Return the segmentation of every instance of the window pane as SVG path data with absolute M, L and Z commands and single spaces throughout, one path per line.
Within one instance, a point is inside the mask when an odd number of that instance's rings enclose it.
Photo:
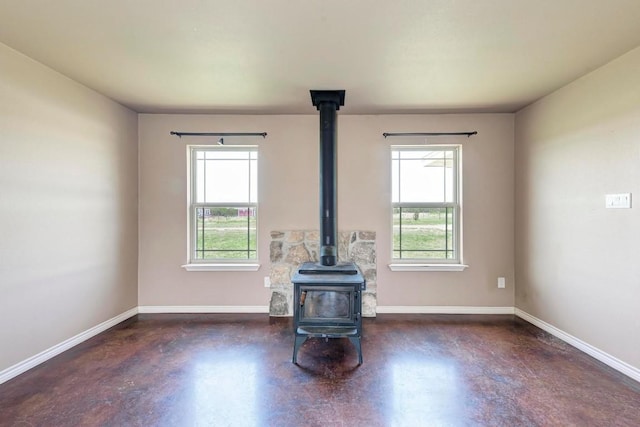
M 205 198 L 204 202 L 221 203 L 236 203 L 249 202 L 249 165 L 248 161 L 238 160 L 207 160 L 207 164 L 205 184 Z
M 416 149 L 411 151 L 406 150 L 392 151 L 392 163 L 391 167 L 392 181 L 392 203 L 435 203 L 454 202 L 456 197 L 455 170 L 455 149 L 439 150 L 430 150 Z
M 250 174 L 249 203 L 258 203 L 258 197 L 257 193 L 258 187 L 258 174 L 257 169 L 258 167 L 256 158 L 253 158 L 250 162 Z M 256 155 L 257 157 L 257 153 L 251 153 Z
M 256 203 L 258 198 L 257 171 L 257 151 L 197 150 L 194 168 L 195 188 L 194 195 L 196 203 Z
M 444 178 L 443 176 L 444 184 L 444 196 L 446 202 L 455 202 L 455 191 L 454 168 L 454 164 L 453 159 L 447 158 L 443 163 L 443 168 Z M 446 153 L 451 154 L 450 151 Z
M 440 168 L 427 166 L 421 159 L 415 159 L 413 160 L 403 160 L 400 169 L 400 180 L 401 184 L 400 193 L 400 202 L 440 202 L 444 201 L 444 184 Z
M 196 181 L 195 186 L 195 197 L 197 203 L 203 203 L 204 201 L 205 188 L 204 184 L 205 170 L 204 152 L 197 152 L 198 160 L 196 160 L 195 177 Z
M 416 259 L 454 259 L 456 255 L 454 245 L 455 241 L 454 220 L 455 215 L 454 208 L 403 208 L 399 207 L 393 209 L 393 258 Z
M 214 149 L 212 150 L 206 150 L 206 159 L 213 160 L 248 160 L 250 156 L 250 151 L 242 151 L 219 149 Z
M 394 157 L 392 160 L 392 203 L 398 203 L 400 195 L 400 178 L 399 174 L 400 162 L 398 158 L 399 152 L 395 151 L 391 153 Z
M 196 259 L 255 259 L 257 246 L 256 207 L 235 208 L 225 207 L 196 208 L 196 237 L 195 255 Z

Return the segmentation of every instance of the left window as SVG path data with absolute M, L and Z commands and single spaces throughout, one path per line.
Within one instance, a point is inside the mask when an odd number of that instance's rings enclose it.
M 258 147 L 231 147 L 191 146 L 189 150 L 190 162 L 189 225 L 190 233 L 189 240 L 190 264 L 241 262 L 257 260 L 258 180 Z

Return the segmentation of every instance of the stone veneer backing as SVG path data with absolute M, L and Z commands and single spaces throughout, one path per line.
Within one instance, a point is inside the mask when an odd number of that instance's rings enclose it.
M 292 231 L 271 231 L 270 255 L 271 269 L 270 267 L 271 299 L 269 307 L 270 316 L 293 316 L 293 287 L 291 279 L 300 264 L 307 261 L 317 262 L 319 251 L 319 231 L 292 230 Z M 363 317 L 376 317 L 377 291 L 376 247 L 375 243 L 376 233 L 371 231 L 338 232 L 338 262 L 354 262 L 360 269 L 366 281 L 366 290 L 362 293 L 363 311 Z

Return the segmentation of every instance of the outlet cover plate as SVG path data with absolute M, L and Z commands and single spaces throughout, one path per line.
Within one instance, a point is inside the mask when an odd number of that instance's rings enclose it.
M 616 194 L 607 194 L 605 198 L 605 205 L 607 209 L 626 209 L 631 208 L 631 193 L 620 193 Z

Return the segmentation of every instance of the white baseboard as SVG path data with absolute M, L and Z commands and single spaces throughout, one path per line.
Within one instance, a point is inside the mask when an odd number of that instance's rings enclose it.
M 132 317 L 138 313 L 138 306 L 125 312 L 62 342 L 0 372 L 0 384 L 1 384 L 42 363 L 79 344 L 112 327 Z
M 377 313 L 396 314 L 514 314 L 514 307 L 487 307 L 465 306 L 377 306 L 376 311 Z
M 581 340 L 559 329 L 554 326 L 539 319 L 522 310 L 515 308 L 515 315 L 547 332 L 562 340 L 598 360 L 633 379 L 640 382 L 640 369 L 636 368 Z
M 142 314 L 174 313 L 269 313 L 269 306 L 138 306 L 138 312 Z

